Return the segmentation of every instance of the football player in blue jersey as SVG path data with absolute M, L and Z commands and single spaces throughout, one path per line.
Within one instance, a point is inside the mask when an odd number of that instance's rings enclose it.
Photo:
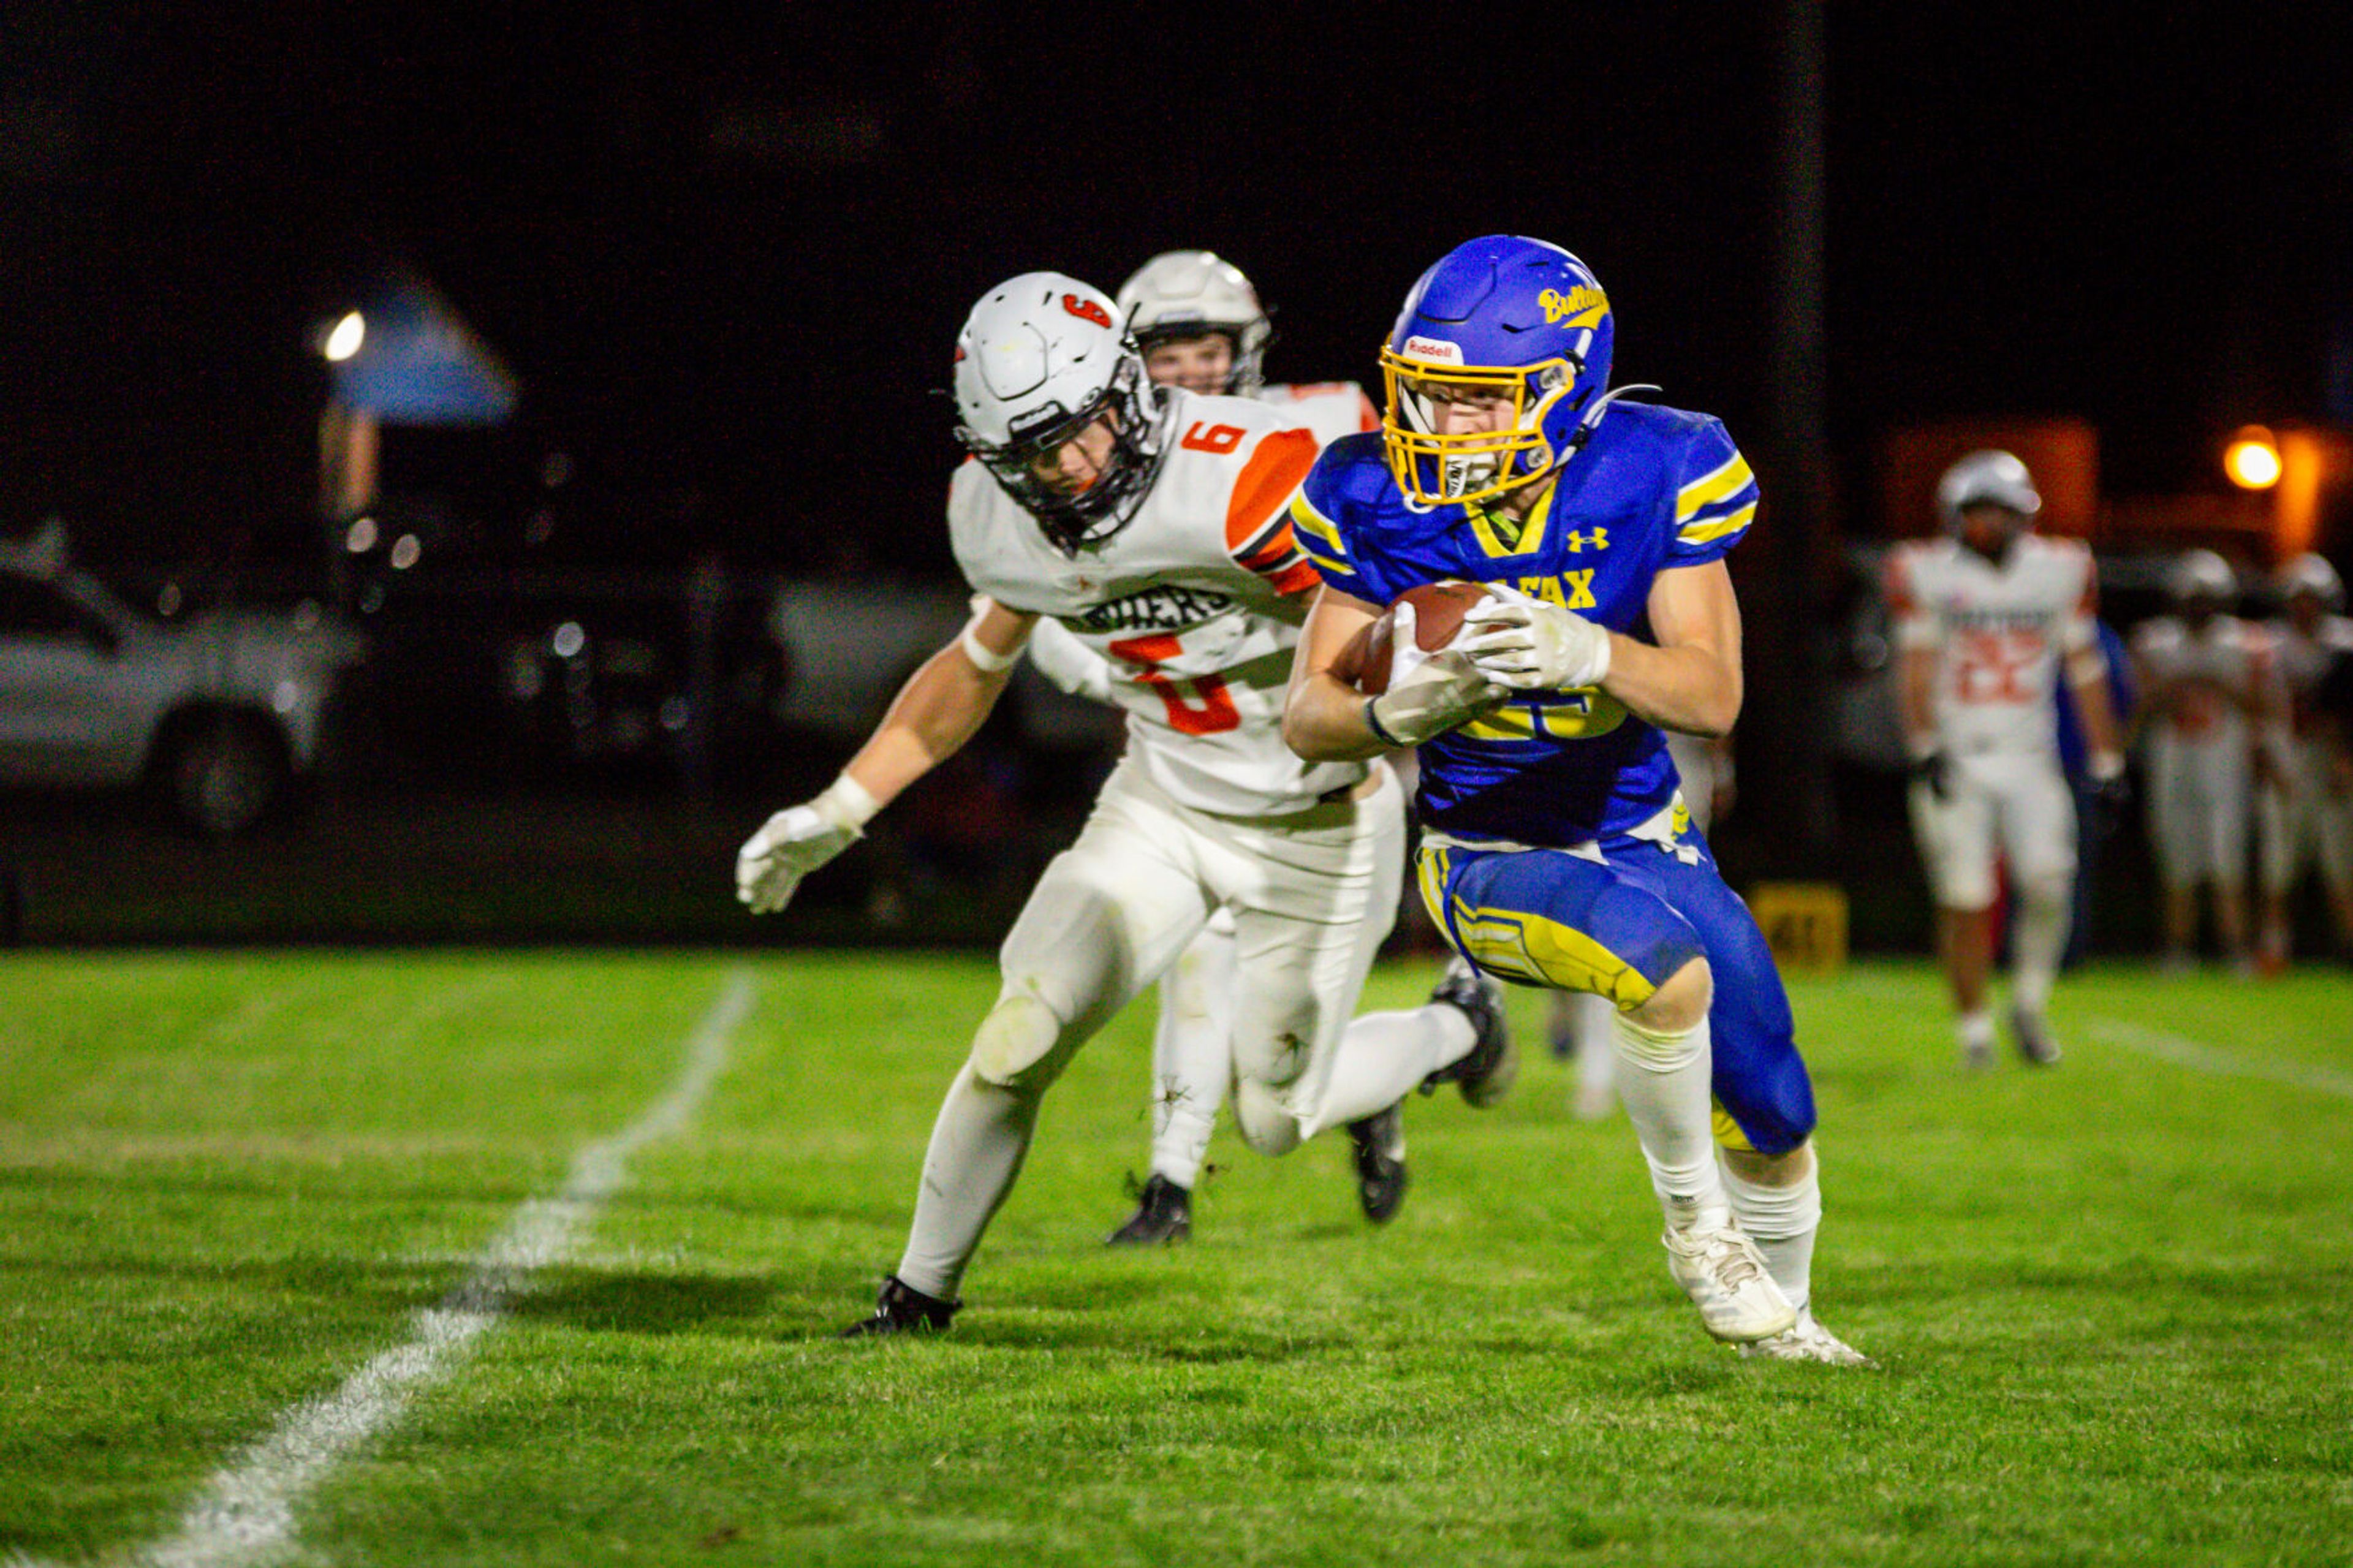
M 1483 972 L 1514 983 L 1603 994 L 1613 1000 L 1621 1091 L 1665 1215 L 1669 1268 L 1714 1335 L 1755 1354 L 1853 1365 L 1868 1362 L 1813 1320 L 1809 1273 L 1820 1214 L 1811 1089 L 1770 950 L 1683 810 L 1661 731 L 1726 734 L 1743 700 L 1739 610 L 1723 559 L 1754 521 L 1758 491 L 1748 466 L 1714 417 L 1633 402 L 1608 389 L 1615 325 L 1609 299 L 1584 263 L 1556 245 L 1500 235 L 1461 245 L 1416 282 L 1381 353 L 1387 394 L 1383 429 L 1328 446 L 1293 502 L 1294 534 L 1324 579 L 1298 647 L 1283 732 L 1303 758 L 1358 758 L 1398 746 L 1419 747 L 1419 888 L 1449 942 Z M 1388 689 L 1368 700 L 1345 665 L 1357 635 L 1412 587 L 1451 579 L 1486 585 L 1456 634 L 1434 652 L 1418 647 L 1411 604 L 1398 607 Z

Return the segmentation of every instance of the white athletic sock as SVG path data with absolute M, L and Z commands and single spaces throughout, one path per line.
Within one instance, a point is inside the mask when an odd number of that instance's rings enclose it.
M 1414 1010 L 1362 1015 L 1349 1022 L 1339 1044 L 1313 1129 L 1302 1130 L 1308 1134 L 1355 1121 L 1379 1112 L 1414 1090 L 1428 1075 L 1466 1056 L 1476 1044 L 1476 1031 L 1460 1008 L 1439 1002 Z
M 1690 1030 L 1670 1035 L 1648 1031 L 1620 1012 L 1611 1021 L 1621 1071 L 1618 1076 L 1619 1094 L 1634 1126 L 1668 1225 L 1678 1228 L 1719 1222 L 1727 1211 L 1727 1199 L 1720 1178 L 1714 1142 L 1711 1092 L 1712 1036 L 1705 1017 Z
M 1012 1187 L 1033 1133 L 1040 1099 L 1039 1093 L 1023 1094 L 979 1080 L 968 1062 L 960 1069 L 940 1110 L 927 1150 L 913 1220 L 896 1277 L 913 1289 L 944 1300 L 955 1300 L 963 1273 L 985 1229 Z
M 1810 1262 L 1821 1216 L 1818 1160 L 1809 1158 L 1806 1174 L 1795 1184 L 1774 1187 L 1746 1181 L 1725 1161 L 1719 1174 L 1742 1230 L 1757 1244 L 1774 1282 L 1802 1314 L 1809 1309 L 1810 1284 Z
M 1580 1120 L 1594 1121 L 1607 1117 L 1615 1105 L 1615 1004 L 1607 996 L 1589 993 L 1574 994 L 1570 1001 L 1576 1021 L 1575 1067 L 1577 1081 L 1574 1111 Z
M 1991 1051 L 1994 1039 L 1994 1026 L 1990 1010 L 1980 1009 L 1959 1015 L 1957 1025 L 1957 1038 L 1964 1049 L 1974 1055 Z
M 1231 1032 L 1235 942 L 1230 931 L 1203 931 L 1161 979 L 1153 1054 L 1153 1173 L 1189 1191 L 1196 1185 L 1212 1137 L 1217 1114 L 1233 1075 Z
M 2020 1009 L 2038 1018 L 2044 1014 L 2066 943 L 2070 912 L 2068 897 L 2063 890 L 2052 895 L 2024 889 L 2016 911 L 2012 933 L 2013 955 L 2012 1000 Z

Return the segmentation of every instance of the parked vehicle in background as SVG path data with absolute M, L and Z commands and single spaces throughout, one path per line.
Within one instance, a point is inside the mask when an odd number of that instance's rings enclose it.
M 945 584 L 839 579 L 780 581 L 770 602 L 766 627 L 782 651 L 785 675 L 771 710 L 778 724 L 852 743 L 864 740 L 902 685 L 923 662 L 955 637 L 971 615 L 966 591 Z M 1013 673 L 1013 697 L 1019 733 L 1029 743 L 1062 750 L 1117 752 L 1124 731 L 1115 710 L 1060 691 L 1025 659 Z
M 285 612 L 222 607 L 176 626 L 133 609 L 97 578 L 71 564 L 62 529 L 53 524 L 26 542 L 0 541 L 0 785 L 41 787 L 149 785 L 179 820 L 207 834 L 232 835 L 253 827 L 284 803 L 291 782 L 311 770 L 318 759 L 323 721 L 339 671 L 358 660 L 363 645 L 358 634 L 310 602 Z

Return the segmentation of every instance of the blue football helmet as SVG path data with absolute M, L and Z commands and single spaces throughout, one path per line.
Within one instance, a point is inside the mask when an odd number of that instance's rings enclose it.
M 1410 291 L 1380 355 L 1386 387 L 1384 441 L 1389 466 L 1409 500 L 1424 505 L 1477 500 L 1515 489 L 1560 467 L 1585 443 L 1606 405 L 1615 322 L 1607 297 L 1591 271 L 1566 248 L 1527 237 L 1489 235 L 1457 247 L 1422 276 Z M 1511 420 L 1492 432 L 1439 434 L 1436 405 L 1457 397 L 1509 397 Z

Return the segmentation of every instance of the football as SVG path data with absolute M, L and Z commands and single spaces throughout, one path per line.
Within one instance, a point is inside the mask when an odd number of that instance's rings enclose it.
M 1466 611 L 1489 595 L 1482 584 L 1450 579 L 1409 589 L 1388 610 L 1358 633 L 1344 649 L 1334 669 L 1345 679 L 1352 671 L 1356 688 L 1369 696 L 1387 691 L 1391 671 L 1396 604 L 1410 603 L 1414 607 L 1417 645 L 1426 653 L 1443 647 L 1457 633 Z

